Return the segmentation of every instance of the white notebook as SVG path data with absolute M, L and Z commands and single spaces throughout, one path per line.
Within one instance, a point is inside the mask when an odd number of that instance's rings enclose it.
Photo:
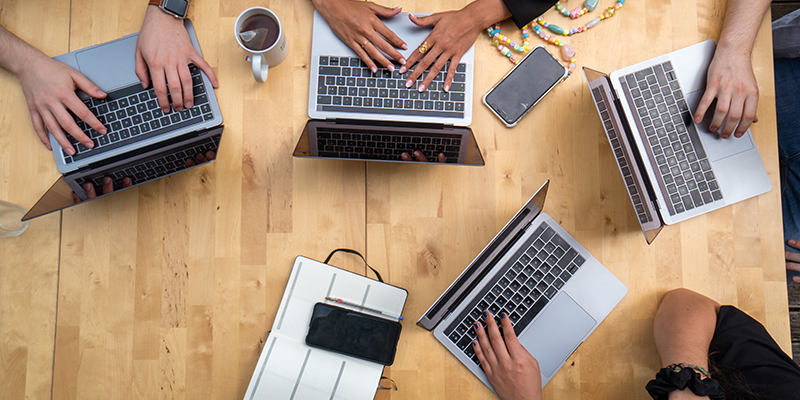
M 330 399 L 353 400 L 374 398 L 384 365 L 308 346 L 305 342 L 314 305 L 319 302 L 335 304 L 324 299 L 328 297 L 338 298 L 392 315 L 401 315 L 407 296 L 407 291 L 321 262 L 298 256 L 296 260 L 270 333 L 262 351 L 245 395 L 244 400 L 264 399 L 279 400 Z M 336 305 L 369 314 L 371 312 L 336 303 Z

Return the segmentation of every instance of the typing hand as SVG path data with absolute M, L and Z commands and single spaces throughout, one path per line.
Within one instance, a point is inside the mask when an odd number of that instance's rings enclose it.
M 104 177 L 103 180 L 102 191 L 102 195 L 108 194 L 114 192 L 114 187 L 112 178 L 108 177 Z M 83 186 L 88 200 L 95 199 L 98 195 L 96 192 L 94 185 L 90 182 L 85 182 Z M 122 188 L 126 188 L 132 186 L 132 180 L 128 177 L 124 177 L 122 183 Z M 74 203 L 76 204 L 82 201 L 78 195 L 73 192 L 72 194 Z
M 515 334 L 514 329 L 505 312 L 501 312 L 502 336 L 491 312 L 486 311 L 482 314 L 487 331 L 484 331 L 482 322 L 476 322 L 473 327 L 477 334 L 478 340 L 473 342 L 473 347 L 480 363 L 490 382 L 501 399 L 506 400 L 541 400 L 541 377 L 538 362 L 520 343 Z
M 417 161 L 424 162 L 430 162 L 427 158 L 423 153 L 416 149 L 413 153 Z M 403 152 L 401 155 L 401 159 L 404 161 L 415 161 L 408 152 Z M 446 163 L 446 158 L 443 153 L 439 153 L 435 162 Z
M 136 73 L 145 89 L 152 83 L 159 105 L 163 112 L 168 113 L 170 109 L 170 103 L 168 97 L 168 92 L 175 110 L 180 111 L 193 106 L 193 86 L 191 74 L 187 65 L 194 64 L 206 74 L 214 87 L 218 87 L 218 80 L 211 67 L 196 51 L 192 45 L 182 20 L 169 15 L 157 7 L 153 6 L 148 8 L 142 27 L 137 40 L 135 55 L 136 65 Z
M 373 72 L 378 71 L 373 59 L 393 72 L 395 66 L 379 51 L 381 50 L 402 65 L 407 62 L 395 48 L 407 49 L 406 43 L 401 39 L 382 22 L 379 18 L 389 18 L 401 12 L 401 6 L 393 9 L 367 1 L 337 0 L 313 0 L 316 7 L 338 37 L 346 44 L 355 51 Z
M 800 272 L 800 253 L 787 251 L 785 253 L 786 267 L 787 271 L 791 271 Z M 791 238 L 787 243 L 790 247 L 800 250 L 800 242 Z M 795 282 L 800 283 L 800 276 L 795 276 L 791 279 Z
M 756 114 L 758 102 L 759 92 L 749 55 L 727 52 L 719 47 L 708 69 L 706 90 L 695 112 L 695 123 L 701 123 L 707 111 L 713 111 L 713 118 L 709 128 L 713 132 L 717 132 L 724 122 L 724 126 L 719 135 L 723 138 L 728 138 L 733 133 L 736 138 L 741 137 L 753 123 L 758 121 Z M 715 110 L 708 110 L 715 98 L 717 100 Z
M 194 159 L 190 158 L 185 159 L 185 164 L 186 168 L 187 168 L 210 161 L 215 159 L 215 155 L 214 151 L 209 151 L 204 154 L 196 154 Z
M 414 69 L 406 83 L 407 88 L 411 86 L 429 66 L 430 71 L 418 87 L 420 93 L 427 88 L 449 60 L 450 62 L 444 84 L 444 90 L 449 91 L 459 62 L 461 58 L 475 42 L 476 38 L 489 24 L 503 20 L 511 15 L 502 1 L 496 0 L 478 0 L 457 11 L 442 12 L 423 17 L 418 17 L 413 14 L 408 14 L 411 21 L 420 26 L 430 26 L 434 28 L 421 45 L 409 56 L 406 66 L 412 66 L 419 60 L 419 64 Z M 400 70 L 401 74 L 407 71 L 405 64 Z
M 41 141 L 48 149 L 52 150 L 47 131 L 49 130 L 61 147 L 70 155 L 75 154 L 75 149 L 65 135 L 65 131 L 87 148 L 94 148 L 94 143 L 77 125 L 70 114 L 70 111 L 96 131 L 102 134 L 107 133 L 106 129 L 81 100 L 75 92 L 76 88 L 96 98 L 105 98 L 106 94 L 79 72 L 64 64 L 42 54 L 17 74 L 26 98 L 34 129 Z

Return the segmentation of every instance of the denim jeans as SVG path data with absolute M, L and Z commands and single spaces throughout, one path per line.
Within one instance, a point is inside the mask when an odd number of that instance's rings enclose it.
M 782 58 L 774 60 L 775 79 L 777 126 L 779 149 L 782 205 L 783 218 L 784 240 L 793 239 L 800 240 L 800 58 Z M 791 282 L 791 276 L 800 274 L 787 272 L 787 279 Z M 800 252 L 790 247 L 784 242 L 786 250 Z

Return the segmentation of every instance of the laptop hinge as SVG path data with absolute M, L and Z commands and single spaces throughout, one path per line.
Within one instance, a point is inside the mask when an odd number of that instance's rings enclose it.
M 330 124 L 354 125 L 375 126 L 384 126 L 404 128 L 436 129 L 449 130 L 453 130 L 454 126 L 450 124 L 413 122 L 394 121 L 372 120 L 361 120 L 334 118 L 327 118 L 325 121 Z

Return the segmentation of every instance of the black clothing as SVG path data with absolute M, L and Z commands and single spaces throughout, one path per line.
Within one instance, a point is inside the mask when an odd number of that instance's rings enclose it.
M 550 0 L 503 0 L 512 15 L 512 19 L 519 28 L 520 28 L 529 23 L 555 5 L 558 1 Z
M 721 306 L 714 334 L 709 350 L 709 365 L 723 370 L 716 375 L 727 375 L 711 377 L 724 381 L 735 377 L 737 371 L 748 385 L 751 391 L 758 394 L 762 398 L 787 400 L 796 399 L 800 400 L 800 368 L 789 356 L 784 353 L 761 324 L 743 312 L 732 306 Z M 738 396 L 725 388 L 729 400 L 736 400 Z

